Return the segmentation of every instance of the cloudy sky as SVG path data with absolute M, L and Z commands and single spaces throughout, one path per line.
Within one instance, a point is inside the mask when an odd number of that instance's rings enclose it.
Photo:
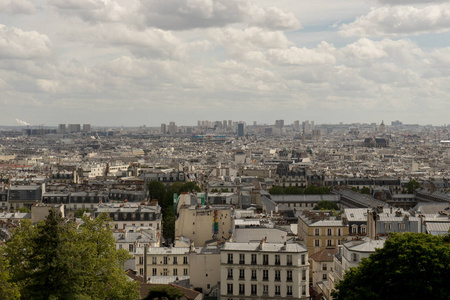
M 0 125 L 18 125 L 17 118 L 31 124 L 88 123 L 95 125 L 156 126 L 163 122 L 173 121 L 181 125 L 195 125 L 197 120 L 230 120 L 273 124 L 276 119 L 284 119 L 286 124 L 299 120 L 313 120 L 317 123 L 360 122 L 390 122 L 398 119 L 406 123 L 443 125 L 450 123 L 450 1 L 407 0 L 91 0 L 0 0 Z

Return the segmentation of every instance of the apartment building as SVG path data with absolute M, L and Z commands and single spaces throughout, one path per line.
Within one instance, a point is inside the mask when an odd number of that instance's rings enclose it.
M 220 269 L 221 299 L 309 299 L 309 266 L 307 249 L 301 245 L 294 243 L 268 243 L 264 239 L 259 242 L 237 243 L 239 242 L 226 242 L 221 250 L 221 260 Z
M 339 245 L 347 238 L 349 231 L 348 225 L 338 216 L 334 216 L 332 211 L 314 211 L 304 210 L 298 218 L 298 235 L 301 242 L 308 250 L 309 256 L 327 247 L 331 247 Z

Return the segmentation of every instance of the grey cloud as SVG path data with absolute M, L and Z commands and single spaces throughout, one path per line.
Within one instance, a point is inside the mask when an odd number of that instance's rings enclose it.
M 244 23 L 265 28 L 278 29 L 296 29 L 300 27 L 299 22 L 292 13 L 286 13 L 277 8 L 259 8 L 251 2 L 247 0 L 178 0 L 172 1 L 155 0 L 151 1 L 142 1 L 143 14 L 147 25 L 165 29 L 176 30 L 182 30 L 196 28 L 219 27 L 235 23 Z
M 26 0 L 0 0 L 0 12 L 2 12 L 10 14 L 31 14 L 35 12 L 35 6 L 30 1 Z

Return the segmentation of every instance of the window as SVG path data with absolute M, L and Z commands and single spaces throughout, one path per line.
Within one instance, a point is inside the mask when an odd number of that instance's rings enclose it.
M 228 264 L 233 264 L 233 254 L 232 253 L 228 253 Z
M 229 294 L 233 294 L 233 284 L 227 284 L 227 293 Z
M 263 281 L 268 281 L 269 280 L 268 271 L 269 270 L 263 270 Z
M 327 235 L 330 236 L 332 235 L 332 229 L 330 228 L 328 229 L 327 230 Z
M 404 223 L 398 223 L 398 229 L 401 230 L 405 230 L 406 226 L 406 224 Z
M 129 244 L 129 252 L 132 252 L 133 250 L 133 244 Z
M 139 259 L 139 265 L 142 265 L 143 264 L 143 260 L 144 260 L 143 256 L 140 256 Z
M 186 268 L 183 269 L 183 274 L 184 276 L 188 276 L 188 269 Z
M 154 268 L 152 270 L 152 276 L 157 276 L 157 270 L 158 269 Z
M 286 264 L 289 266 L 292 266 L 292 255 L 288 255 L 286 256 L 287 262 Z
M 280 270 L 275 270 L 275 281 L 281 281 L 281 274 Z
M 325 272 L 323 275 L 323 280 L 327 280 L 327 275 Z
M 268 285 L 263 285 L 263 294 L 268 294 Z
M 304 265 L 305 265 L 306 259 L 305 261 L 305 256 L 303 253 L 301 256 L 301 264 Z
M 233 268 L 232 270 L 231 268 L 227 270 L 227 279 L 233 279 Z
M 281 263 L 280 259 L 280 255 L 275 255 L 275 265 L 280 265 L 280 261 Z
M 314 240 L 315 247 L 319 247 L 320 245 L 320 240 Z
M 366 227 L 367 226 L 363 225 L 361 227 L 361 234 L 366 234 Z
M 306 285 L 302 285 L 302 295 L 306 295 Z
M 275 295 L 277 296 L 281 295 L 281 289 L 279 285 L 275 285 Z
M 320 230 L 321 229 L 317 228 L 315 230 L 315 236 L 319 236 L 320 234 Z
M 257 255 L 255 254 L 251 254 L 251 264 L 257 264 Z
M 243 269 L 239 269 L 239 278 L 240 280 L 244 280 L 245 278 L 245 270 Z
M 292 286 L 287 286 L 286 289 L 287 287 L 286 294 L 288 296 L 292 296 Z
M 256 295 L 257 293 L 257 286 L 256 284 L 252 284 L 251 287 L 251 295 Z
M 139 273 L 142 277 L 144 275 L 143 272 L 143 268 L 141 268 L 139 269 Z
M 165 268 L 163 270 L 163 276 L 168 276 L 168 270 L 169 269 Z
M 341 229 L 339 228 L 337 232 L 337 235 L 340 236 L 341 236 Z
M 239 293 L 240 295 L 244 295 L 245 293 L 245 284 L 239 284 Z
M 188 258 L 189 257 L 185 256 L 183 258 L 183 264 L 186 264 L 184 265 L 188 264 Z
M 288 282 L 292 282 L 292 270 L 287 270 L 286 273 L 286 281 Z
M 302 270 L 302 280 L 306 280 L 306 270 Z
M 327 240 L 327 246 L 332 246 L 332 240 Z
M 267 254 L 264 254 L 263 257 L 263 265 L 268 265 L 269 263 L 269 259 Z
M 252 269 L 251 272 L 251 280 L 257 280 L 257 273 L 256 269 Z
M 168 264 L 168 257 L 163 257 L 163 264 L 166 264 L 164 265 Z
M 174 268 L 173 271 L 173 276 L 178 276 L 178 269 Z
M 352 261 L 354 262 L 358 261 L 358 257 L 356 253 L 352 253 Z
M 157 263 L 157 257 L 152 257 L 152 264 L 156 265 Z
M 173 257 L 173 264 L 176 265 L 177 263 L 177 257 Z
M 322 270 L 325 271 L 327 270 L 327 265 L 328 264 L 324 263 L 322 265 Z
M 391 230 L 391 223 L 385 223 L 385 229 L 387 230 Z
M 245 254 L 239 254 L 239 264 L 245 264 Z
M 358 225 L 352 225 L 352 232 L 353 234 L 357 234 L 358 230 Z

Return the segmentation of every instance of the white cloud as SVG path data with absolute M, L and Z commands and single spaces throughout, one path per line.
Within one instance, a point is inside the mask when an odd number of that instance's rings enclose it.
M 450 30 L 450 4 L 446 3 L 444 4 L 427 6 L 422 8 L 418 8 L 413 6 L 385 6 L 378 8 L 372 9 L 370 13 L 359 18 L 355 21 L 349 24 L 343 24 L 340 28 L 340 33 L 345 36 L 387 36 L 410 35 L 415 35 L 427 33 L 438 33 Z
M 20 29 L 12 27 L 8 27 L 0 24 L 0 58 L 20 58 L 24 59 L 48 56 L 50 52 L 51 43 L 48 37 L 35 31 L 23 31 Z
M 267 51 L 268 60 L 275 64 L 280 65 L 311 65 L 330 64 L 334 64 L 336 60 L 333 54 L 334 50 L 333 46 L 323 41 L 316 49 L 300 48 L 296 47 L 292 47 L 285 49 L 271 49 Z

